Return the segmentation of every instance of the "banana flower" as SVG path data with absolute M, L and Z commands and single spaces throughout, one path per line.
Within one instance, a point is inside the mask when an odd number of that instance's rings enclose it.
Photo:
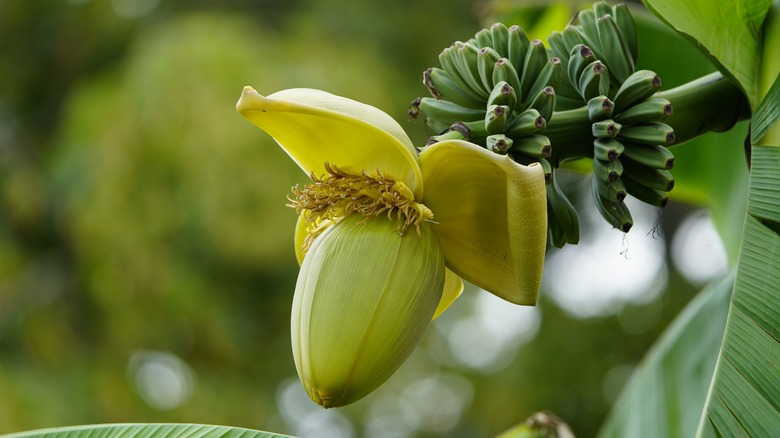
M 400 125 L 380 109 L 314 89 L 288 89 L 265 97 L 246 86 L 236 107 L 243 116 L 269 134 L 313 181 L 303 188 L 295 188 L 290 201 L 300 215 L 294 239 L 300 270 L 293 300 L 291 326 L 293 354 L 297 372 L 311 399 L 325 407 L 342 406 L 360 399 L 378 387 L 397 370 L 415 348 L 430 321 L 446 309 L 462 293 L 462 278 L 514 304 L 535 305 L 540 285 L 547 233 L 545 180 L 540 164 L 525 166 L 473 144 L 455 140 L 437 142 L 419 154 Z

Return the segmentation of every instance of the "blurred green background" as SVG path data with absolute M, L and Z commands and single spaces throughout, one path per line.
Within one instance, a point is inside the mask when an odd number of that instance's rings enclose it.
M 307 179 L 271 139 L 237 115 L 234 106 L 244 84 L 266 94 L 289 87 L 316 87 L 377 106 L 395 117 L 419 145 L 428 137 L 421 121 L 408 120 L 406 113 L 410 101 L 424 93 L 420 72 L 436 64 L 439 50 L 500 18 L 542 38 L 572 17 L 572 7 L 518 9 L 510 2 L 411 0 L 376 2 L 337 0 L 186 1 L 182 0 L 0 0 L 0 413 L 0 433 L 64 425 L 111 422 L 193 422 L 231 425 L 305 436 L 330 437 L 493 436 L 540 410 L 554 411 L 581 436 L 593 436 L 630 373 L 665 326 L 706 280 L 725 271 L 725 251 L 704 211 L 676 203 L 663 212 L 636 206 L 637 228 L 626 238 L 602 223 L 590 209 L 587 194 L 577 203 L 583 212 L 583 244 L 550 253 L 540 307 L 521 309 L 472 288 L 435 324 L 408 363 L 378 392 L 348 408 L 324 411 L 309 402 L 298 383 L 289 346 L 289 312 L 298 268 L 291 245 L 295 213 L 284 205 L 291 186 Z M 575 199 L 587 190 L 588 180 L 569 174 L 564 189 Z M 698 54 L 670 36 L 669 47 Z M 677 234 L 680 225 L 694 228 Z

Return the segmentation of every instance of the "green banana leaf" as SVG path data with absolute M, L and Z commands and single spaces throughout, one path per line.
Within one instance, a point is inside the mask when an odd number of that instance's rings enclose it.
M 1 436 L 5 438 L 98 438 L 111 437 L 134 438 L 292 438 L 284 435 L 234 427 L 192 424 L 106 424 L 43 429 L 11 434 Z
M 780 430 L 780 290 L 780 122 L 780 86 L 777 81 L 779 67 L 775 57 L 780 46 L 778 26 L 780 3 L 776 1 L 769 13 L 772 25 L 763 22 L 770 2 L 758 1 L 681 2 L 662 0 L 645 0 L 649 7 L 684 35 L 696 39 L 702 48 L 718 60 L 718 65 L 737 80 L 751 99 L 756 130 L 752 139 L 750 176 L 747 202 L 736 274 L 726 324 L 714 374 L 703 406 L 700 402 L 701 388 L 694 390 L 691 381 L 666 380 L 663 388 L 647 386 L 656 374 L 683 376 L 690 360 L 700 357 L 702 370 L 712 363 L 704 360 L 713 351 L 711 342 L 723 329 L 722 323 L 710 320 L 695 345 L 686 345 L 688 336 L 673 329 L 651 353 L 605 425 L 601 436 L 692 436 L 722 437 L 731 436 L 772 436 Z M 678 404 L 685 390 L 695 391 L 688 405 Z M 665 361 L 677 350 L 683 351 L 685 359 Z M 691 426 L 698 408 L 702 411 L 696 428 Z M 709 318 L 713 315 L 700 306 L 701 318 Z M 674 410 L 658 411 L 658 406 L 674 406 Z M 737 29 L 748 29 L 747 35 Z
M 692 41 L 728 76 L 732 77 L 744 90 L 754 109 L 760 95 L 754 79 L 760 62 L 761 34 L 761 25 L 773 0 L 644 0 L 645 5 L 670 26 Z

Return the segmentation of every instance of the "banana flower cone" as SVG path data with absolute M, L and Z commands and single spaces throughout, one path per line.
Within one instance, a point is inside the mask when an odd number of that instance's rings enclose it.
M 293 353 L 297 372 L 310 398 L 326 408 L 347 405 L 369 394 L 394 373 L 415 348 L 430 321 L 444 311 L 461 294 L 464 279 L 514 304 L 535 305 L 540 285 L 547 237 L 546 196 L 543 168 L 537 164 L 525 166 L 473 144 L 456 140 L 438 142 L 419 154 L 400 125 L 380 109 L 314 89 L 288 89 L 265 97 L 246 86 L 236 108 L 244 117 L 268 133 L 311 178 L 311 184 L 293 190 L 290 205 L 300 214 L 293 242 L 301 267 L 293 300 L 291 327 Z

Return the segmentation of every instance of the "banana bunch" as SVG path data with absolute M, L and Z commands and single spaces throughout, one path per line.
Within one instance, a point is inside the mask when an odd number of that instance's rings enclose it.
M 627 232 L 633 223 L 630 213 L 623 202 L 628 193 L 646 203 L 664 208 L 668 201 L 668 192 L 675 186 L 670 170 L 674 165 L 674 157 L 667 147 L 676 141 L 673 129 L 661 121 L 672 114 L 672 106 L 668 100 L 653 96 L 662 84 L 656 74 L 647 70 L 641 70 L 634 73 L 623 82 L 612 100 L 603 95 L 590 99 L 587 104 L 589 117 L 592 122 L 593 146 L 593 165 L 592 190 L 595 203 L 602 216 L 617 229 Z
M 577 24 L 568 25 L 562 32 L 554 32 L 547 38 L 552 53 L 559 58 L 564 69 L 568 73 L 569 81 L 557 89 L 559 97 L 557 111 L 577 108 L 594 96 L 601 95 L 612 96 L 623 82 L 635 71 L 637 55 L 637 40 L 635 23 L 625 3 L 611 6 L 604 2 L 597 2 L 592 9 L 580 11 L 577 17 Z M 591 65 L 597 61 L 602 65 Z M 595 90 L 602 91 L 594 95 Z
M 558 58 L 548 58 L 547 50 L 540 40 L 530 41 L 520 26 L 508 27 L 498 23 L 487 29 L 483 29 L 467 42 L 457 42 L 442 51 L 439 57 L 441 68 L 430 68 L 424 72 L 423 82 L 432 97 L 417 98 L 412 104 L 409 113 L 412 117 L 423 114 L 429 129 L 441 135 L 450 130 L 454 123 L 460 123 L 469 129 L 467 139 L 500 154 L 508 154 L 523 161 L 536 160 L 550 156 L 552 150 L 549 140 L 541 133 L 552 116 L 555 106 L 555 87 L 562 77 L 562 70 Z
M 552 144 L 543 131 L 553 116 L 556 105 L 556 88 L 564 82 L 564 71 L 559 58 L 550 56 L 542 41 L 529 39 L 521 27 L 496 23 L 488 29 L 483 29 L 466 42 L 457 42 L 442 51 L 439 57 L 441 68 L 430 68 L 423 73 L 423 82 L 432 97 L 421 97 L 412 102 L 409 112 L 412 119 L 424 114 L 427 127 L 438 134 L 431 137 L 427 146 L 441 140 L 457 138 L 471 141 L 497 153 L 511 156 L 516 161 L 523 164 L 539 161 L 543 165 L 548 185 L 548 217 L 551 242 L 560 247 L 567 243 L 577 243 L 579 239 L 579 223 L 576 211 L 554 180 L 553 169 L 548 160 L 552 154 Z

